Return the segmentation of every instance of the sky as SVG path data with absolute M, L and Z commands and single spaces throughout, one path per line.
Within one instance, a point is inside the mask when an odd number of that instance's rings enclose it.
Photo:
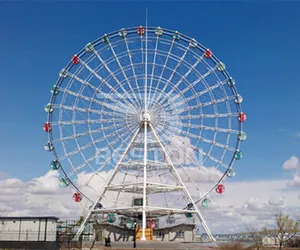
M 237 175 L 229 184 L 226 193 L 214 210 L 206 213 L 220 212 L 219 217 L 225 214 L 230 218 L 237 214 L 248 218 L 257 219 L 251 212 L 259 211 L 263 217 L 267 211 L 282 209 L 296 215 L 300 213 L 300 119 L 299 115 L 300 95 L 300 77 L 298 73 L 300 62 L 300 2 L 262 2 L 234 1 L 230 2 L 184 1 L 123 1 L 57 2 L 52 1 L 46 2 L 31 1 L 27 2 L 0 2 L 0 53 L 1 57 L 0 84 L 2 91 L 0 125 L 0 153 L 1 157 L 0 184 L 9 194 L 18 193 L 24 197 L 24 209 L 17 208 L 15 202 L 2 195 L 0 205 L 9 210 L 14 208 L 17 214 L 25 214 L 40 210 L 33 203 L 41 198 L 48 213 L 69 213 L 74 207 L 68 204 L 61 205 L 62 197 L 56 198 L 57 208 L 47 203 L 47 197 L 55 198 L 58 186 L 56 173 L 49 172 L 49 162 L 53 157 L 43 149 L 46 138 L 42 128 L 46 115 L 43 108 L 50 98 L 49 89 L 56 82 L 59 72 L 67 63 L 72 55 L 78 51 L 87 43 L 106 33 L 125 27 L 133 27 L 145 24 L 145 9 L 148 8 L 148 22 L 150 26 L 159 26 L 179 31 L 196 39 L 211 50 L 226 63 L 226 67 L 236 81 L 237 90 L 244 96 L 243 109 L 247 116 L 247 120 L 244 126 L 248 136 L 247 141 L 241 146 L 245 156 L 236 166 Z M 46 184 L 44 196 L 35 191 Z M 232 197 L 240 197 L 240 200 L 231 201 Z M 214 225 L 215 230 L 220 230 L 220 225 Z M 255 189 L 258 182 L 260 189 Z

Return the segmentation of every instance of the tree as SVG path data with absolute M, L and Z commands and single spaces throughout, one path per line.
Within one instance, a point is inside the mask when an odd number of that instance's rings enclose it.
M 253 224 L 249 224 L 247 227 L 247 231 L 249 234 L 251 239 L 254 243 L 257 250 L 259 250 L 261 245 L 262 245 L 262 235 L 263 233 L 257 229 L 257 227 Z
M 298 220 L 296 221 L 291 218 L 287 215 L 285 216 L 282 214 L 277 214 L 275 217 L 275 228 L 271 229 L 266 228 L 263 230 L 266 235 L 273 236 L 275 237 L 279 244 L 279 249 L 281 250 L 284 243 L 292 239 L 300 230 L 300 224 Z

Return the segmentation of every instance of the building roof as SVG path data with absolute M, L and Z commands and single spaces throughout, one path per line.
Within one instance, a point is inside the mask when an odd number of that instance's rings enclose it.
M 35 220 L 44 219 L 57 220 L 55 221 L 59 220 L 59 218 L 54 216 L 26 216 L 12 217 L 9 216 L 5 217 L 0 217 L 0 220 L 21 220 L 28 219 Z
M 161 229 L 159 230 L 165 229 L 169 229 L 182 226 L 188 226 L 195 227 L 195 224 L 191 223 L 179 223 L 181 224 L 177 224 L 163 227 L 158 228 L 154 228 L 154 230 L 156 230 Z

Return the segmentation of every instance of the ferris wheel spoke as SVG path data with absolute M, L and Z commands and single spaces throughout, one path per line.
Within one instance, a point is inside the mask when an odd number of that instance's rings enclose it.
M 158 90 L 158 89 L 162 79 L 164 72 L 167 67 L 168 62 L 171 55 L 171 52 L 175 43 L 175 39 L 173 37 L 173 39 L 170 46 L 169 50 L 166 57 L 165 62 L 162 68 L 161 73 L 159 77 L 158 81 L 152 96 L 153 96 L 152 100 L 158 99 L 156 97 L 156 93 L 160 92 Z M 153 105 L 150 105 L 150 110 L 152 106 Z
M 165 93 L 166 90 L 169 84 L 173 78 L 178 69 L 181 65 L 183 62 L 185 57 L 189 50 L 189 47 L 186 47 L 184 52 L 180 59 L 178 60 L 176 65 L 167 81 L 164 85 L 164 86 L 162 90 L 159 94 L 156 99 L 159 100 L 161 97 L 161 93 Z
M 181 167 L 182 172 L 187 176 L 189 181 L 196 187 L 197 187 L 196 183 L 195 183 L 185 169 L 182 165 L 186 162 L 187 162 L 188 159 L 192 160 L 195 165 L 195 166 L 199 167 L 197 162 L 194 160 L 195 156 L 193 157 L 190 152 L 188 155 L 183 158 L 185 159 L 181 159 L 181 163 L 175 158 L 176 163 L 175 164 Z M 170 138 L 170 134 L 166 133 L 168 132 L 164 132 L 161 134 L 162 138 L 166 139 Z M 184 142 L 181 142 L 181 145 L 179 145 L 179 148 L 184 145 Z M 165 146 L 167 146 L 166 144 Z
M 180 90 L 180 95 L 176 95 L 170 99 L 169 99 L 167 103 L 163 103 L 167 100 L 166 96 L 160 103 L 164 107 L 169 103 L 175 102 L 176 99 L 182 96 L 184 96 L 185 93 L 191 89 L 194 88 L 195 85 L 204 80 L 212 73 L 216 70 L 217 67 L 215 65 L 215 67 L 210 69 L 204 74 L 196 80 L 188 85 L 188 86 L 181 91 Z M 172 89 L 168 94 L 168 96 L 170 96 L 178 86 L 185 78 L 181 78 Z M 212 88 L 213 87 L 207 87 L 206 89 L 201 92 L 205 92 L 204 91 L 210 92 Z M 189 97 L 193 99 L 196 98 L 197 94 Z M 201 94 L 199 93 L 199 96 L 203 95 Z M 188 99 L 184 101 L 188 101 Z M 175 105 L 178 106 L 179 104 Z M 174 87 L 177 86 L 176 88 Z M 183 102 L 182 100 L 181 102 Z
M 119 107 L 120 106 L 124 108 L 124 110 L 128 110 L 128 107 L 122 103 L 121 103 L 116 99 L 112 97 L 112 95 L 107 94 L 99 90 L 99 88 L 97 88 L 91 84 L 89 82 L 82 79 L 76 75 L 73 74 L 69 72 L 68 75 L 72 78 L 76 80 L 82 84 L 89 87 L 90 88 L 94 90 L 95 94 L 97 94 L 97 93 L 102 95 L 107 99 L 114 103 L 117 103 Z M 106 79 L 105 82 L 107 82 Z M 91 73 L 93 74 L 92 71 Z M 101 85 L 102 81 L 100 84 Z
M 124 38 L 124 39 L 128 55 L 129 61 L 130 61 L 130 65 L 135 81 L 136 89 L 139 89 L 139 85 L 137 80 L 137 76 L 135 70 L 132 59 L 132 55 L 131 55 L 127 39 L 126 35 Z M 141 95 L 140 91 L 137 91 L 139 96 L 138 99 L 138 103 L 140 107 L 142 107 L 142 103 L 140 102 L 143 100 Z
M 233 96 L 228 96 L 226 97 L 212 101 L 208 102 L 202 103 L 199 105 L 195 105 L 187 107 L 187 110 L 191 111 L 192 110 L 205 107 L 212 105 L 218 104 L 224 102 L 233 100 L 236 98 Z
M 201 150 L 194 146 L 195 145 L 190 144 L 189 146 L 195 151 L 203 155 L 203 156 L 208 158 L 219 165 L 216 166 L 220 165 L 228 169 L 229 166 L 221 161 L 217 159 L 210 154 L 201 149 Z M 198 138 L 194 135 L 190 135 L 189 133 L 182 133 L 182 135 L 184 135 L 188 137 L 188 138 L 192 138 L 196 139 Z M 215 146 L 221 145 L 221 148 L 228 149 L 230 150 L 230 148 L 218 143 L 218 145 L 214 144 Z M 210 143 L 213 141 L 205 139 L 202 141 Z M 170 137 L 165 135 L 164 138 L 169 141 Z M 166 133 L 164 132 L 162 130 L 160 135 L 162 136 Z M 180 144 L 183 145 L 183 143 Z
M 81 147 L 79 148 L 81 149 L 77 149 L 66 154 L 59 159 L 60 161 L 64 159 L 68 158 L 80 152 L 81 151 L 83 151 L 96 144 L 97 143 L 102 142 L 110 138 L 112 138 L 116 136 L 118 134 L 115 132 L 113 132 L 108 135 L 100 138 L 96 140 L 91 140 L 93 141 Z M 126 127 L 124 127 L 120 130 L 123 131 L 128 131 Z
M 240 131 L 231 129 L 226 129 L 217 127 L 213 127 L 201 125 L 188 123 L 180 123 L 181 126 L 188 128 L 194 128 L 204 130 L 212 131 L 217 132 L 228 133 L 239 134 Z
M 90 102 L 98 104 L 99 106 L 103 106 L 113 111 L 116 111 L 123 114 L 129 112 L 126 110 L 119 109 L 119 107 L 118 106 L 114 106 L 105 102 L 103 102 L 93 98 L 85 96 L 86 95 L 79 94 L 73 91 L 71 91 L 67 89 L 62 89 L 61 87 L 60 91 L 61 90 L 67 94 L 74 96 L 74 97 L 78 98 L 78 100 L 82 99 Z
M 88 159 L 86 160 L 73 171 L 67 175 L 68 177 L 69 178 L 73 176 L 73 175 L 79 173 L 77 172 L 86 166 L 90 166 L 92 171 L 94 172 L 89 180 L 90 181 L 87 181 L 85 185 L 87 185 L 89 184 L 91 180 L 94 175 L 100 176 L 97 170 L 92 167 L 91 168 L 90 162 L 94 160 L 98 157 L 99 157 L 99 153 L 97 151 L 95 154 Z M 106 147 L 106 148 L 101 151 L 104 151 L 110 149 L 108 148 L 110 147 Z M 114 145 L 117 141 L 117 139 L 116 139 L 113 141 Z M 112 156 L 110 157 L 107 158 L 111 160 Z M 103 179 L 105 180 L 104 177 Z
M 96 152 L 95 154 L 88 159 L 83 163 L 76 168 L 74 172 L 73 170 L 69 175 L 68 173 L 68 177 L 70 177 L 84 167 L 90 162 L 94 160 L 99 156 L 99 152 Z M 121 149 L 125 143 L 125 141 L 122 141 L 116 149 L 115 148 L 113 154 L 106 159 L 105 163 L 109 162 L 115 154 L 119 154 L 117 151 Z M 110 149 L 108 148 L 113 148 L 112 146 L 117 143 L 119 142 L 120 138 L 116 138 L 115 140 L 108 144 L 109 145 L 102 150 L 100 151 L 106 151 Z M 124 134 L 124 138 L 127 140 L 132 134 L 132 132 L 128 131 L 127 130 Z M 100 171 L 93 169 L 94 173 L 98 173 Z
M 75 139 L 80 137 L 84 137 L 85 136 L 90 135 L 97 132 L 104 132 L 106 130 L 111 130 L 111 126 L 107 126 L 109 127 L 105 127 L 93 130 L 89 130 L 85 132 L 79 133 L 74 133 L 74 134 L 70 136 L 60 137 L 52 141 L 54 143 L 58 141 L 65 141 Z M 124 126 L 124 124 L 117 124 L 119 125 L 115 126 L 116 128 L 119 127 L 123 128 Z
M 61 158 L 60 160 L 62 160 L 69 157 L 77 154 L 80 153 L 80 152 L 85 150 L 92 146 L 95 146 L 96 144 L 97 143 L 102 142 L 110 138 L 112 138 L 116 136 L 116 133 L 114 132 L 107 135 L 106 136 L 96 140 L 92 140 L 92 142 L 85 145 L 69 153 L 68 153 Z M 64 142 L 62 139 L 61 141 L 63 144 L 64 146 Z M 121 131 L 123 130 L 122 128 Z
M 195 85 L 202 81 L 213 72 L 214 72 L 216 68 L 212 68 L 196 80 L 188 85 L 188 87 L 187 87 L 180 92 L 180 95 L 176 95 L 167 102 L 171 103 L 169 102 L 175 102 L 176 99 L 181 96 L 184 96 L 185 93 L 191 89 L 195 87 Z M 217 85 L 211 87 L 207 86 L 206 85 L 206 89 L 202 91 L 197 94 L 193 95 L 188 98 L 185 99 L 185 100 L 178 103 L 174 106 L 176 107 L 184 103 L 185 101 L 186 103 L 189 101 L 199 97 L 204 94 L 210 91 L 219 86 L 219 84 L 215 84 Z M 161 104 L 164 106 L 166 106 L 166 104 Z
M 182 120 L 187 119 L 204 119 L 219 118 L 236 117 L 240 116 L 239 115 L 239 113 L 218 113 L 216 114 L 208 114 L 192 115 L 181 115 L 178 117 Z M 175 113 L 170 113 L 173 114 L 177 114 Z
M 127 108 L 133 112 L 135 112 L 135 110 L 133 110 L 137 107 L 127 101 L 126 98 L 125 99 L 127 93 L 125 89 L 125 92 L 123 93 L 118 92 L 114 87 L 113 87 L 104 79 L 95 71 L 88 65 L 84 62 L 82 61 L 81 63 L 98 79 L 102 82 L 112 91 L 121 99 L 128 105 Z M 122 87 L 123 89 L 123 86 Z
M 186 99 L 179 102 L 175 102 L 175 104 L 176 105 L 172 106 L 172 109 L 179 107 L 185 103 L 187 103 L 192 100 L 194 100 L 200 97 L 205 94 L 210 92 L 219 87 L 221 87 L 227 82 L 225 81 L 221 81 L 223 82 L 218 82 L 218 83 L 203 90 L 191 96 L 186 98 Z M 199 105 L 197 105 L 185 107 L 185 109 L 182 109 L 183 111 L 178 112 L 178 114 L 183 112 L 186 111 L 207 106 L 214 104 L 220 103 L 224 101 L 227 101 L 227 98 L 228 98 L 228 101 L 233 99 L 236 97 L 225 97 L 218 100 L 214 100 L 210 102 L 203 103 Z M 174 99 L 169 101 L 169 104 L 172 100 L 173 101 L 180 97 L 178 96 L 177 95 Z M 166 111 L 171 111 L 170 109 L 166 108 Z
M 159 40 L 159 36 L 157 36 L 156 39 L 155 47 L 154 52 L 154 56 L 152 66 L 150 81 L 148 97 L 148 98 L 146 99 L 151 100 L 151 91 L 153 83 L 155 67 L 156 63 L 157 51 Z M 148 110 L 151 103 L 149 101 L 147 105 L 147 110 Z
M 116 61 L 128 85 L 131 91 L 131 92 L 133 95 L 139 108 L 141 108 L 140 103 L 139 105 L 139 101 L 137 97 L 129 80 L 126 73 L 125 73 L 124 69 L 121 64 L 119 58 L 116 53 L 114 49 L 114 48 L 110 42 L 109 45 Z M 123 85 L 122 82 L 121 85 Z M 115 76 L 115 71 L 114 74 Z
M 133 132 L 130 133 L 126 136 L 125 141 L 124 141 L 120 144 L 119 145 L 113 152 L 105 161 L 102 165 L 102 166 L 97 169 L 93 174 L 89 180 L 88 179 L 87 184 L 89 183 L 94 175 L 98 175 L 109 163 L 113 157 L 115 157 L 116 154 L 119 154 L 119 150 L 123 148 L 123 147 L 126 143 L 124 142 L 126 141 L 131 138 L 132 138 L 132 136 Z M 139 125 L 135 128 L 139 130 L 140 129 L 139 126 L 141 125 Z M 117 167 L 116 165 L 115 168 Z M 136 136 L 136 133 L 135 134 Z
M 181 130 L 174 126 L 174 127 L 171 128 L 178 133 L 177 134 L 181 136 L 182 135 L 186 136 L 188 138 L 192 138 L 197 140 L 198 141 L 202 141 L 211 145 L 217 146 L 217 147 L 230 150 L 230 151 L 235 152 L 236 150 L 236 149 L 218 142 L 217 141 L 208 139 L 195 134 L 187 131 Z
M 101 115 L 110 115 L 114 112 L 100 111 L 95 109 L 87 108 L 80 108 L 75 106 L 74 108 L 74 106 L 60 105 L 54 104 L 53 107 L 56 108 L 60 109 L 69 110 L 76 112 L 77 111 L 89 113 L 93 113 Z M 124 115 L 120 114 L 118 115 L 121 117 Z
M 225 168 L 226 169 L 230 168 L 229 167 L 229 165 L 224 163 L 223 161 L 217 159 L 210 154 L 202 150 L 197 149 L 199 148 L 193 147 L 194 150 L 203 155 L 203 156 L 208 158 L 217 164 L 216 169 L 219 165 Z
M 60 120 L 56 122 L 51 122 L 52 126 L 63 125 L 61 126 L 68 125 L 73 125 L 90 124 L 98 124 L 105 123 L 103 124 L 110 123 L 111 123 L 111 119 L 100 119 L 92 120 L 89 119 L 85 120 L 76 120 L 64 121 Z M 115 121 L 119 121 L 118 122 L 125 120 L 123 119 L 119 119 Z
M 128 97 L 128 93 L 126 89 L 124 87 L 120 82 L 119 80 L 114 73 L 114 72 L 111 71 L 110 67 L 106 64 L 105 60 L 102 59 L 99 53 L 95 50 L 94 49 L 94 53 L 95 53 L 97 57 L 104 66 L 109 73 L 112 77 L 117 83 L 120 88 L 122 89 L 123 93 L 124 96 Z M 135 103 L 131 103 L 127 102 L 127 100 L 125 98 L 123 99 L 124 101 L 126 100 L 126 102 L 129 106 L 129 107 L 133 106 L 136 109 L 138 109 L 138 107 Z M 122 93 L 121 96 L 122 98 Z M 117 93 L 119 93 L 118 91 Z
M 178 89 L 178 86 L 188 77 L 191 72 L 195 70 L 198 64 L 202 61 L 203 57 L 203 55 L 198 58 L 198 59 L 189 69 L 180 79 L 172 88 L 162 99 L 159 103 L 162 104 L 166 101 L 175 90 L 176 89 Z M 176 72 L 178 67 L 182 64 L 183 61 L 185 61 L 184 58 L 186 54 L 189 50 L 189 48 L 188 46 L 183 57 L 181 58 L 176 67 L 173 71 L 171 76 L 172 76 L 172 78 L 170 76 L 170 78 L 165 86 L 163 91 L 164 93 L 167 87 L 167 85 L 170 82 Z M 160 97 L 160 95 L 158 98 L 159 101 Z
M 198 103 L 197 105 L 188 106 L 184 108 L 180 109 L 177 110 L 176 114 L 180 114 L 180 113 L 193 110 L 198 109 L 212 105 L 218 104 L 224 102 L 228 102 L 235 99 L 235 96 L 226 96 L 226 97 L 219 99 L 214 100 L 207 102 Z M 180 102 L 174 106 L 170 106 L 166 108 L 166 112 L 171 111 L 177 107 L 179 107 L 184 104 L 184 102 Z M 189 100 L 185 100 L 187 101 L 191 100 L 190 98 Z M 195 99 L 194 97 L 193 99 Z

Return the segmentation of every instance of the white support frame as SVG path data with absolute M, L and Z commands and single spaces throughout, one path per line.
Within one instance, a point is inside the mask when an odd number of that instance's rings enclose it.
M 188 212 L 197 214 L 199 220 L 204 229 L 211 241 L 215 241 L 215 240 L 203 218 L 195 202 L 191 196 L 180 176 L 169 155 L 162 143 L 154 128 L 150 122 L 146 120 L 146 116 L 143 116 L 143 120 L 128 145 L 125 151 L 121 157 L 112 174 L 108 180 L 102 191 L 89 211 L 85 219 L 81 225 L 74 239 L 77 240 L 83 231 L 86 223 L 90 218 L 93 213 L 125 212 L 135 211 L 136 212 L 142 212 L 142 236 L 140 240 L 147 241 L 145 233 L 146 227 L 146 220 L 147 212 L 160 211 L 162 215 L 165 215 L 171 213 L 183 214 Z M 124 159 L 141 130 L 144 126 L 144 163 L 143 167 L 144 177 L 143 182 L 117 185 L 110 185 L 118 171 Z M 148 127 L 152 131 L 154 136 L 158 143 L 164 155 L 168 165 L 171 167 L 171 172 L 174 176 L 177 182 L 177 185 L 168 185 L 157 183 L 147 182 L 147 165 L 148 161 L 147 156 L 147 139 Z M 124 189 L 127 186 L 135 186 L 141 190 L 143 195 L 143 203 L 142 207 L 129 207 L 109 208 L 102 210 L 95 210 L 95 206 L 100 202 L 106 191 L 111 190 L 119 191 Z M 151 189 L 155 192 L 162 192 L 178 190 L 183 191 L 191 205 L 190 210 L 184 209 L 165 208 L 148 206 L 147 203 L 147 193 L 153 193 L 149 190 Z
M 91 216 L 93 211 L 98 203 L 100 202 L 104 195 L 106 191 L 106 187 L 109 186 L 115 176 L 118 171 L 120 163 L 122 162 L 129 150 L 132 143 L 133 143 L 141 129 L 141 125 L 137 130 L 134 135 L 120 159 L 113 172 L 109 179 L 108 178 L 107 182 L 99 196 L 97 198 L 92 207 L 90 208 L 88 213 L 86 217 L 80 227 L 75 237 L 73 238 L 76 240 L 78 240 L 84 229 L 86 223 L 87 223 Z
M 147 196 L 147 130 L 148 124 L 146 120 L 144 122 L 144 173 L 143 192 L 143 203 L 142 222 L 142 235 L 141 240 L 144 241 L 146 240 L 145 232 L 146 228 L 146 214 Z
M 172 162 L 168 154 L 158 136 L 155 130 L 151 124 L 149 124 L 155 137 L 159 143 L 159 144 L 165 155 L 166 159 L 171 166 L 172 166 L 173 172 L 176 178 L 179 182 L 184 188 L 184 192 L 187 196 L 192 204 L 194 209 L 197 213 L 199 220 L 207 234 L 211 241 L 215 241 L 215 240 L 209 229 L 202 216 L 198 208 L 187 189 L 178 172 Z

